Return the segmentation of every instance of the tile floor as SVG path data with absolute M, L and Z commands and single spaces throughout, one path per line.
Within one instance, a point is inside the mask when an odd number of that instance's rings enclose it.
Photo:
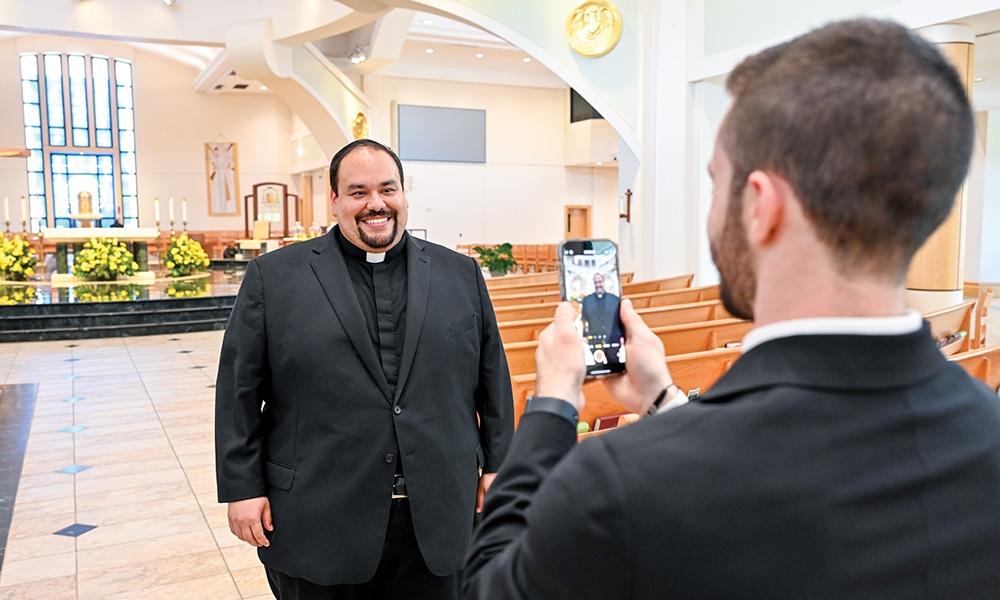
M 225 506 L 217 504 L 214 474 L 213 422 L 214 384 L 223 331 L 174 335 L 73 341 L 0 344 L 0 384 L 38 383 L 38 392 L 0 572 L 0 600 L 28 599 L 163 598 L 219 599 L 272 598 L 254 549 L 237 540 L 228 530 Z M 75 523 L 97 527 L 74 538 L 53 533 Z M 89 467 L 74 474 L 58 471 L 75 465 Z M 73 426 L 86 428 L 74 433 L 60 430 Z
M 0 344 L 0 385 L 38 383 L 38 392 L 0 574 L 0 600 L 82 600 L 96 598 L 184 598 L 216 600 L 271 597 L 255 551 L 232 536 L 227 525 L 225 507 L 216 503 L 212 430 L 214 383 L 223 331 L 173 335 L 73 341 Z M 1000 298 L 991 307 L 988 342 L 1000 344 Z M 75 538 L 52 534 L 74 524 L 94 525 L 93 529 Z M 90 467 L 74 474 L 58 471 L 74 465 Z M 86 428 L 75 433 L 60 431 L 73 426 Z

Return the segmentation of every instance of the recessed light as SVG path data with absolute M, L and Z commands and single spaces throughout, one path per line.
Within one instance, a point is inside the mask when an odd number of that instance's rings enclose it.
M 531 58 L 530 57 L 526 57 L 522 59 L 524 63 L 529 63 L 531 62 Z
M 427 25 L 433 25 L 433 21 L 429 19 L 424 19 L 422 22 L 422 24 Z
M 484 57 L 484 54 L 482 53 L 476 53 L 475 56 L 476 58 L 480 58 L 480 59 Z
M 259 85 L 259 90 L 262 91 L 267 91 L 267 89 L 268 89 L 266 85 L 261 85 L 260 87 Z
M 424 51 L 428 54 L 432 54 L 434 53 L 434 49 L 432 48 L 428 48 Z
M 597 161 L 596 164 L 598 166 L 602 166 L 603 164 L 603 162 L 601 161 Z
M 985 81 L 985 77 L 980 77 L 978 78 L 974 78 L 972 82 L 977 83 Z
M 163 0 L 163 3 L 168 6 L 172 6 L 175 2 L 175 0 Z

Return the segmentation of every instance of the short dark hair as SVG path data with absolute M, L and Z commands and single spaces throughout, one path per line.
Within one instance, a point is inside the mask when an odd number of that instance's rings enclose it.
M 384 152 L 388 154 L 394 161 L 397 167 L 400 187 L 403 185 L 403 169 L 400 158 L 389 148 L 380 143 L 370 139 L 361 139 L 353 141 L 342 148 L 337 152 L 331 161 L 330 168 L 330 184 L 334 194 L 339 195 L 337 190 L 339 169 L 343 159 L 355 150 L 361 147 L 365 147 Z
M 755 169 L 775 173 L 788 180 L 821 241 L 831 249 L 841 271 L 860 270 L 903 278 L 914 253 L 948 216 L 969 165 L 974 137 L 974 118 L 964 86 L 955 69 L 932 44 L 897 23 L 865 19 L 832 24 L 748 58 L 731 73 L 726 86 L 735 98 L 718 137 L 734 169 L 731 189 L 735 198 Z

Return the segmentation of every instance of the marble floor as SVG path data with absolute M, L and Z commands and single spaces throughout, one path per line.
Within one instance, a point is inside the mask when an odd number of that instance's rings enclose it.
M 28 599 L 161 598 L 231 599 L 272 597 L 255 551 L 229 533 L 225 506 L 217 503 L 214 475 L 213 422 L 214 384 L 223 331 L 175 335 L 70 341 L 0 344 L 0 383 L 8 386 L 0 397 L 0 410 L 7 390 L 29 388 L 18 384 L 37 384 L 37 394 L 0 571 L 0 600 Z M 75 524 L 95 527 L 75 537 L 53 534 Z
M 0 545 L 7 533 L 0 564 L 0 600 L 81 600 L 97 598 L 183 598 L 216 600 L 271 597 L 255 551 L 228 531 L 225 506 L 216 503 L 213 444 L 214 385 L 223 331 L 172 335 L 71 341 L 0 344 L 0 420 L 8 417 L 10 399 L 37 392 L 9 529 L 0 521 Z M 1000 298 L 991 306 L 988 342 L 1000 344 Z M 75 537 L 53 533 L 75 525 L 95 527 Z M 0 431 L 14 447 L 20 439 L 6 428 Z

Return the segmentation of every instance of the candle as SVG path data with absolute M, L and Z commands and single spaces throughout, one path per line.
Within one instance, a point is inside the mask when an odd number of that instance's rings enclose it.
M 160 203 L 158 197 L 154 199 L 154 215 L 157 225 L 160 221 Z
M 174 208 L 173 197 L 170 197 L 169 200 L 168 209 L 169 219 L 172 224 L 174 221 Z
M 21 203 L 22 221 L 28 221 L 28 213 L 26 200 L 23 195 L 21 198 Z
M 9 222 L 10 218 L 9 211 L 9 200 L 7 196 L 5 196 L 4 199 L 4 210 L 5 222 Z
M 186 198 L 182 198 L 182 221 L 186 223 L 188 219 L 187 214 L 187 209 Z

